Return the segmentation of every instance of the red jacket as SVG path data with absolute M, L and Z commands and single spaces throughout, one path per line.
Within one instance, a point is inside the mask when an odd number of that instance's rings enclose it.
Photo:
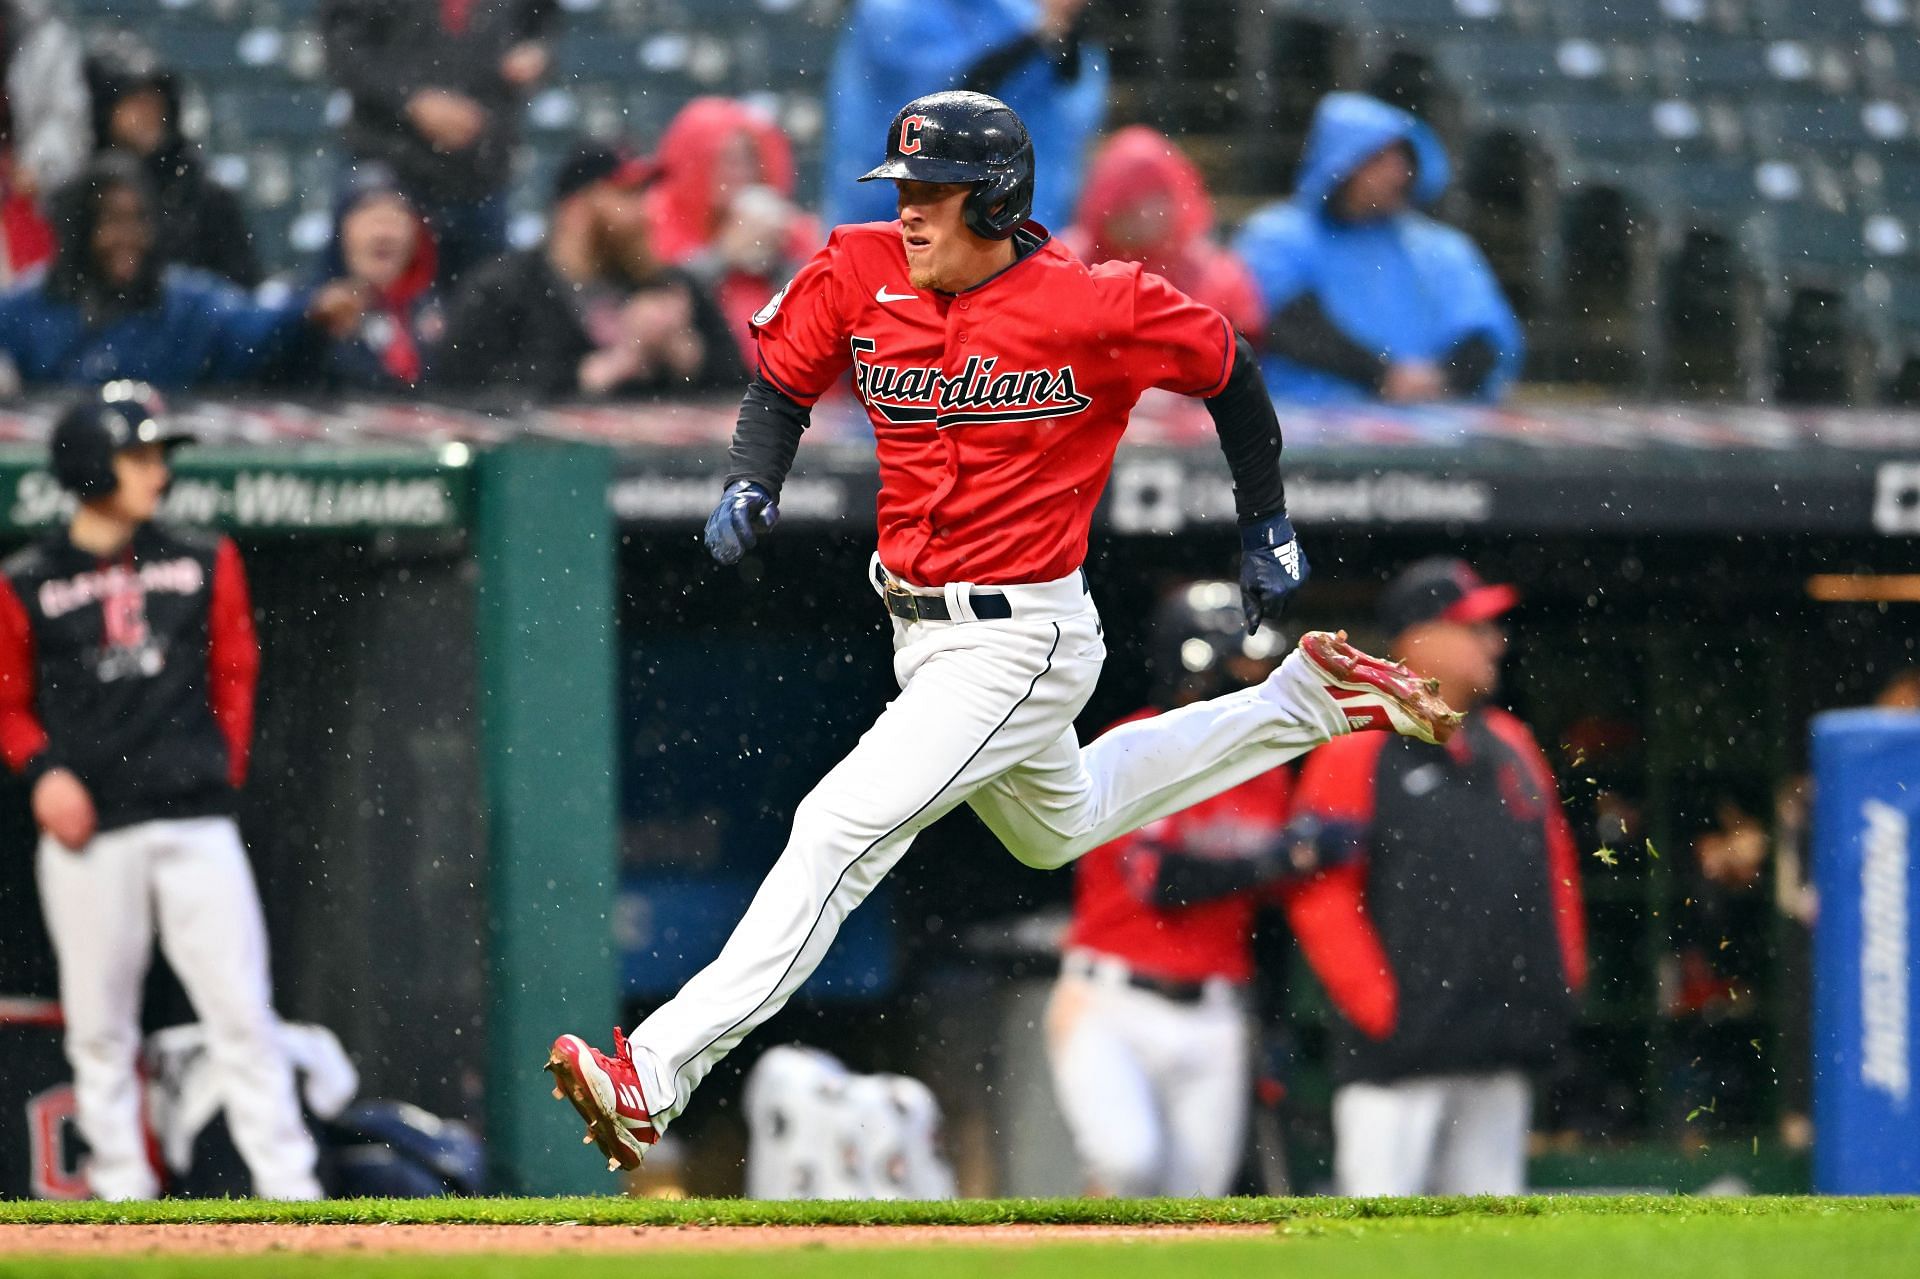
M 1221 311 L 1239 331 L 1255 335 L 1265 328 L 1265 307 L 1251 273 L 1235 254 L 1212 240 L 1214 209 L 1198 168 L 1170 138 L 1144 126 L 1131 126 L 1116 133 L 1098 152 L 1091 165 L 1073 225 L 1061 237 L 1085 261 L 1135 260 L 1197 301 Z M 1116 223 L 1143 216 L 1159 219 L 1160 235 L 1149 244 L 1119 243 Z

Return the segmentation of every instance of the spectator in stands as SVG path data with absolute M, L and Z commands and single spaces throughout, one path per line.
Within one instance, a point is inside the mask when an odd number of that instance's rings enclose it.
M 1235 245 L 1256 278 L 1268 313 L 1264 344 L 1267 381 L 1276 398 L 1301 403 L 1339 403 L 1378 399 L 1403 403 L 1455 399 L 1495 400 L 1519 371 L 1522 340 L 1519 326 L 1483 255 L 1466 236 L 1417 210 L 1437 200 L 1449 182 L 1448 160 L 1431 131 L 1410 114 L 1363 95 L 1336 92 L 1321 101 L 1309 132 L 1294 196 L 1253 215 Z
M 656 155 L 660 173 L 646 196 L 654 255 L 663 263 L 681 266 L 724 233 L 733 199 L 748 188 L 766 188 L 790 200 L 796 185 L 791 143 L 779 125 L 760 110 L 736 99 L 703 96 L 690 102 L 676 114 L 662 135 Z M 819 245 L 818 226 L 804 217 L 790 227 L 791 242 L 778 246 L 787 256 L 803 258 Z
M 333 236 L 323 276 L 347 281 L 361 288 L 366 308 L 357 325 L 331 338 L 318 352 L 317 381 L 330 392 L 393 394 L 408 392 L 423 382 L 426 356 L 445 328 L 434 285 L 437 251 L 431 232 L 390 171 L 372 163 L 360 165 L 336 204 Z
M 154 198 L 136 161 L 111 150 L 96 157 L 81 175 L 55 195 L 49 206 L 59 248 L 45 276 L 0 293 L 0 352 L 11 361 L 14 379 L 24 385 L 86 385 L 117 379 L 137 379 L 168 388 L 255 378 L 273 373 L 322 331 L 343 328 L 358 318 L 361 307 L 358 291 L 339 282 L 265 306 L 218 278 L 188 268 L 166 267 L 157 259 Z
M 1221 311 L 1241 332 L 1257 336 L 1262 328 L 1263 306 L 1253 279 L 1243 263 L 1212 240 L 1213 206 L 1198 168 L 1168 137 L 1142 125 L 1120 130 L 1100 149 L 1091 165 L 1075 223 L 1061 237 L 1075 253 L 1088 262 L 1120 260 L 1139 262 L 1191 297 Z
M 803 237 L 813 239 L 818 225 L 814 218 L 771 187 L 756 186 L 743 189 L 730 200 L 720 231 L 708 247 L 687 261 L 686 270 L 710 292 L 749 365 L 756 359 L 756 340 L 751 331 L 751 318 L 794 275 L 811 251 L 794 252 L 791 247 Z
M 751 357 L 754 345 L 747 323 L 820 243 L 820 225 L 792 202 L 795 179 L 790 143 L 784 133 L 766 114 L 734 99 L 707 97 L 694 100 L 679 112 L 664 133 L 656 154 L 661 174 L 646 196 L 653 253 L 665 264 L 685 267 L 711 291 L 744 353 Z
M 439 246 L 441 283 L 449 283 L 505 248 L 505 191 L 521 106 L 530 88 L 546 76 L 552 58 L 544 42 L 556 11 L 554 0 L 323 0 L 320 16 L 332 77 L 353 99 L 345 140 L 355 160 L 379 160 L 392 168 L 433 228 Z
M 66 183 L 79 172 L 93 149 L 88 129 L 88 91 L 82 68 L 81 44 L 73 31 L 50 13 L 45 0 L 0 0 L 0 157 L 0 283 L 49 260 L 55 251 L 52 231 L 38 209 L 40 197 Z
M 1334 866 L 1294 893 L 1287 910 L 1297 939 L 1341 1011 L 1330 1036 L 1336 1183 L 1348 1195 L 1518 1193 L 1523 1189 L 1531 1103 L 1528 1070 L 1551 1064 L 1572 1029 L 1573 993 L 1585 985 L 1587 967 L 1578 852 L 1547 761 L 1526 725 L 1488 700 L 1497 689 L 1506 636 L 1499 619 L 1517 600 L 1512 587 L 1485 584 L 1463 560 L 1438 558 L 1410 565 L 1384 591 L 1379 612 L 1395 657 L 1438 684 L 1449 705 L 1468 709 L 1464 725 L 1444 748 L 1367 732 L 1339 739 L 1307 756 L 1295 793 L 1294 835 L 1319 848 L 1318 864 Z M 1373 975 L 1377 992 L 1355 991 L 1355 973 Z
M 96 49 L 87 60 L 94 134 L 99 146 L 122 149 L 140 161 L 156 199 L 157 225 L 156 257 L 165 264 L 199 268 L 249 288 L 259 283 L 260 271 L 241 204 L 235 193 L 208 177 L 198 148 L 180 133 L 180 87 L 176 76 L 138 41 L 128 36 Z
M 968 89 L 998 96 L 1019 114 L 1032 136 L 1038 166 L 1033 217 L 1050 228 L 1064 227 L 1074 207 L 1086 150 L 1104 118 L 1108 91 L 1106 56 L 1083 31 L 1087 0 L 855 0 L 836 53 L 828 88 L 824 219 L 828 226 L 893 219 L 895 194 L 883 183 L 859 184 L 901 103 L 941 89 Z
M 650 251 L 644 189 L 654 176 L 654 165 L 605 148 L 587 146 L 568 159 L 557 176 L 549 232 L 543 245 L 507 256 L 472 274 L 449 311 L 444 343 L 435 356 L 435 378 L 443 386 L 472 389 L 498 387 L 530 401 L 607 396 L 630 397 L 736 389 L 746 375 L 740 353 L 713 299 L 686 271 L 658 263 Z

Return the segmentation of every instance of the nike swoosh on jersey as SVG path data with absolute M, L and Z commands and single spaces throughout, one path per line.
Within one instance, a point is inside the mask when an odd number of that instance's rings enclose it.
M 889 293 L 887 287 L 882 285 L 875 294 L 876 302 L 887 303 L 896 301 L 917 299 L 918 293 L 893 294 Z

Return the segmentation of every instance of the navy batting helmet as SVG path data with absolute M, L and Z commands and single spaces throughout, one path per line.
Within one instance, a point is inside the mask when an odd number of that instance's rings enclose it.
M 195 436 L 168 427 L 164 402 L 158 392 L 144 382 L 122 380 L 105 384 L 98 393 L 69 407 L 56 421 L 50 439 L 50 466 L 56 481 L 84 501 L 107 496 L 118 486 L 111 459 L 120 451 L 146 444 L 175 445 L 192 442 Z
M 890 179 L 948 184 L 967 183 L 973 187 L 963 206 L 963 221 L 975 234 L 990 240 L 1006 240 L 1031 213 L 1034 193 L 1034 152 L 1026 127 L 1014 111 L 995 97 L 970 91 L 943 91 L 918 98 L 903 107 L 893 120 L 884 163 L 862 176 L 859 181 Z
M 1231 581 L 1209 580 L 1190 582 L 1165 596 L 1154 614 L 1150 657 L 1155 679 L 1154 703 L 1167 708 L 1233 691 L 1238 684 L 1226 667 L 1230 658 L 1241 657 L 1261 661 L 1277 661 L 1288 646 L 1285 636 L 1270 626 L 1262 626 L 1252 637 L 1246 634 L 1239 587 Z

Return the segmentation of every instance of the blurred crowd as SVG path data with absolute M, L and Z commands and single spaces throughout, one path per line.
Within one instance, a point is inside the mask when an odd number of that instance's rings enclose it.
M 556 168 L 538 244 L 510 248 L 505 195 L 527 96 L 556 74 L 552 0 L 326 0 L 318 11 L 332 80 L 352 101 L 340 138 L 330 244 L 310 271 L 265 279 L 240 199 L 216 180 L 182 125 L 183 79 L 127 31 L 77 32 L 40 0 L 3 0 L 6 100 L 0 218 L 7 288 L 0 296 L 0 351 L 11 391 L 135 378 L 175 390 L 215 384 L 365 396 L 475 395 L 529 402 L 723 393 L 740 385 L 754 358 L 748 320 L 840 222 L 892 217 L 892 192 L 850 180 L 879 154 L 885 122 L 903 99 L 944 84 L 998 93 L 1024 115 L 1040 163 L 1036 217 L 1089 259 L 1137 259 L 1227 315 L 1262 351 L 1275 395 L 1298 403 L 1496 399 L 1519 370 L 1521 330 L 1479 248 L 1425 212 L 1449 183 L 1449 160 L 1428 126 L 1403 110 L 1355 93 L 1328 95 L 1312 123 L 1294 196 L 1257 211 L 1231 241 L 1221 234 L 1200 168 L 1168 136 L 1137 125 L 1101 138 L 1110 88 L 1104 52 L 1085 34 L 1087 0 L 864 0 L 851 6 L 831 70 L 821 216 L 799 206 L 793 144 L 772 116 L 738 99 L 693 99 L 657 138 L 577 146 Z

